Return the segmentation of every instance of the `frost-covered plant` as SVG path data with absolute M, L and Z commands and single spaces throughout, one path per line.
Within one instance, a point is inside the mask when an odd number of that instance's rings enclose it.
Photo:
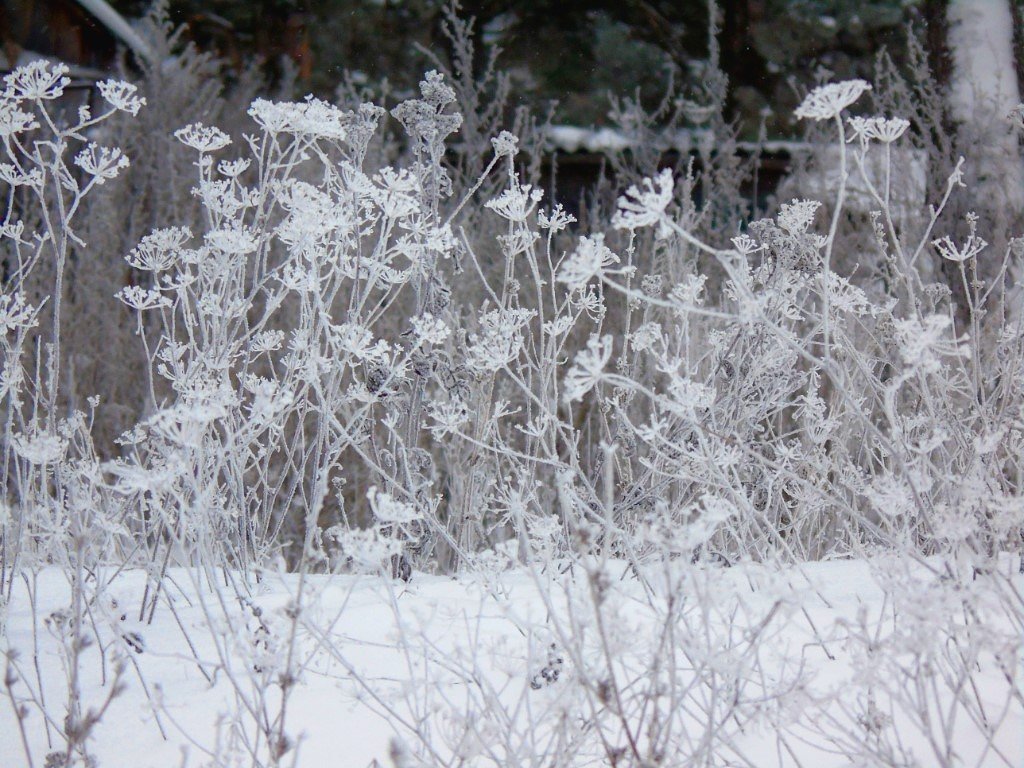
M 87 411 L 66 410 L 62 302 L 71 251 L 82 242 L 76 230 L 84 203 L 123 172 L 130 162 L 119 148 L 102 146 L 87 137 L 120 112 L 135 115 L 146 103 L 131 84 L 111 80 L 100 84 L 101 103 L 95 110 L 86 104 L 71 111 L 63 96 L 69 81 L 66 67 L 37 60 L 7 75 L 0 102 L 6 120 L 2 137 L 6 162 L 0 164 L 8 191 L 2 229 L 4 276 L 0 298 L 3 316 L 2 404 L 4 409 L 3 488 L 14 514 L 6 515 L 0 530 L 0 572 L 3 591 L 9 595 L 20 566 L 36 567 L 42 557 L 77 568 L 89 568 L 109 552 L 116 529 L 117 504 L 111 504 L 103 488 L 90 426 L 98 401 L 90 398 Z M 40 544 L 26 552 L 30 540 Z
M 435 688 L 387 694 L 374 681 L 357 680 L 384 714 L 414 713 L 400 728 L 423 765 L 488 759 L 497 764 L 538 764 L 537 739 L 555 746 L 554 764 L 573 764 L 575 757 L 636 765 L 750 760 L 736 746 L 747 725 L 785 729 L 785 712 L 808 711 L 826 740 L 865 759 L 896 765 L 908 758 L 871 710 L 882 695 L 950 762 L 956 730 L 927 720 L 948 703 L 989 739 L 990 717 L 966 692 L 976 663 L 1005 674 L 1007 710 L 1021 704 L 1012 662 L 1020 650 L 1006 631 L 979 640 L 980 627 L 1020 624 L 1020 596 L 1013 578 L 995 576 L 1022 543 L 1023 337 L 1013 291 L 1024 245 L 987 234 L 978 215 L 944 230 L 945 211 L 964 194 L 966 160 L 954 164 L 928 210 L 910 214 L 893 196 L 894 159 L 916 130 L 900 114 L 849 115 L 871 86 L 863 81 L 824 84 L 808 93 L 797 115 L 833 130 L 839 173 L 822 178 L 828 195 L 790 199 L 754 222 L 737 199 L 743 170 L 731 160 L 707 152 L 701 170 L 632 167 L 612 210 L 593 209 L 583 226 L 542 192 L 517 134 L 497 130 L 499 110 L 467 96 L 478 84 L 465 60 L 450 74 L 430 70 L 416 95 L 392 107 L 253 98 L 245 132 L 188 117 L 172 133 L 188 156 L 192 201 L 156 206 L 162 218 L 122 250 L 126 274 L 108 310 L 129 312 L 144 362 L 135 423 L 108 446 L 94 444 L 95 400 L 74 411 L 61 344 L 68 264 L 91 246 L 75 232 L 84 201 L 119 182 L 133 154 L 95 140 L 99 123 L 144 114 L 142 98 L 130 83 L 103 83 L 104 111 L 59 112 L 65 72 L 41 63 L 15 71 L 0 99 L 1 174 L 10 191 L 2 231 L 6 264 L 2 294 L 4 442 L 1 572 L 5 599 L 51 562 L 71 577 L 70 605 L 59 639 L 67 669 L 63 764 L 87 759 L 91 721 L 76 680 L 86 643 L 108 636 L 85 623 L 105 602 L 106 568 L 145 567 L 139 621 L 176 606 L 168 591 L 173 567 L 188 573 L 215 656 L 195 661 L 209 680 L 224 675 L 234 702 L 219 760 L 242 754 L 255 765 L 277 765 L 296 756 L 288 703 L 320 653 L 357 675 L 317 607 L 314 573 L 371 573 L 387 586 L 408 667 L 437 653 L 401 616 L 393 579 L 416 580 L 422 571 L 471 573 L 499 596 L 501 568 L 527 571 L 547 612 L 543 622 L 514 619 L 528 642 L 506 689 L 479 675 L 484 645 L 448 662 Z M 934 578 L 881 576 L 883 592 L 901 605 L 891 634 L 882 619 L 852 622 L 844 639 L 866 671 L 886 669 L 885 680 L 859 680 L 855 696 L 808 701 L 797 659 L 770 658 L 777 625 L 806 612 L 795 597 L 747 604 L 715 589 L 720 568 L 736 565 L 743 573 L 881 552 Z M 270 614 L 253 602 L 258 583 L 277 569 L 296 571 L 288 605 Z M 718 120 L 724 84 L 712 80 L 703 112 L 681 103 L 680 113 Z M 374 149 L 387 123 L 403 131 L 404 152 Z M 949 616 L 918 615 L 912 601 L 940 601 Z M 933 259 L 946 263 L 959 288 L 934 282 Z M 467 692 L 457 706 L 437 692 L 458 683 Z M 8 694 L 30 676 L 12 662 Z M 974 579 L 999 587 L 983 602 Z M 852 189 L 869 211 L 850 215 Z M 47 709 L 41 681 L 30 696 Z

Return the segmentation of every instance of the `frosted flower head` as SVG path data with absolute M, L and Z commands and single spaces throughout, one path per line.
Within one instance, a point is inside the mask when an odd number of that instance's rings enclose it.
M 485 203 L 485 207 L 491 210 L 512 222 L 525 222 L 543 195 L 542 190 L 534 190 L 531 185 L 519 185 L 517 179 L 513 186 L 505 190 L 496 198 Z
M 386 167 L 374 176 L 374 181 L 378 186 L 372 188 L 371 193 L 374 200 L 385 215 L 390 218 L 401 218 L 409 216 L 417 212 L 421 208 L 417 196 L 420 190 L 420 184 L 416 176 L 406 169 L 396 170 L 390 167 Z
M 641 283 L 641 288 L 644 294 L 653 298 L 659 298 L 663 295 L 664 289 L 664 280 L 662 274 L 648 274 L 643 277 Z
M 220 174 L 226 178 L 235 179 L 247 170 L 251 164 L 251 160 L 244 158 L 228 161 L 222 161 L 218 164 L 217 169 Z
M 345 323 L 331 327 L 331 335 L 340 350 L 360 360 L 380 359 L 386 352 L 386 348 L 379 344 L 374 345 L 372 332 L 363 325 L 353 323 Z
M 480 331 L 469 334 L 469 345 L 465 359 L 466 367 L 471 371 L 478 374 L 489 374 L 500 370 L 518 357 L 523 345 L 522 328 L 531 320 L 535 313 L 524 309 L 503 309 L 487 311 L 479 317 Z
M 443 439 L 449 435 L 459 433 L 463 426 L 470 422 L 469 410 L 461 400 L 447 401 L 435 402 L 430 405 L 428 411 L 433 423 L 428 427 L 436 440 Z
M 821 203 L 813 200 L 794 200 L 790 203 L 781 205 L 781 209 L 777 217 L 778 226 L 791 235 L 803 234 L 807 232 Z
M 5 138 L 12 135 L 37 128 L 38 124 L 33 115 L 18 109 L 14 101 L 0 101 L 0 138 Z
M 746 234 L 742 234 L 731 239 L 736 251 L 743 256 L 749 256 L 762 248 L 753 238 Z
M 394 556 L 401 552 L 402 545 L 397 539 L 382 536 L 379 530 L 375 528 L 366 530 L 358 529 L 348 529 L 341 526 L 335 526 L 326 531 L 336 542 L 341 553 L 350 567 L 375 573 Z
M 703 303 L 703 294 L 707 276 L 703 274 L 690 274 L 674 286 L 669 293 L 670 298 L 675 302 L 686 307 L 691 307 L 699 305 Z
M 279 382 L 268 380 L 262 377 L 250 376 L 245 380 L 245 387 L 253 396 L 249 408 L 250 417 L 258 424 L 270 424 L 294 403 L 294 393 L 281 387 Z
M 557 338 L 561 336 L 573 326 L 573 317 L 566 315 L 558 315 L 553 319 L 544 323 L 542 329 L 545 335 L 553 338 Z
M 387 191 L 394 194 L 413 194 L 419 190 L 419 182 L 415 175 L 407 169 L 396 170 L 391 167 L 384 167 L 379 173 L 374 176 L 374 181 Z
M 913 514 L 915 507 L 913 491 L 906 481 L 889 474 L 885 474 L 876 478 L 862 491 L 877 512 L 888 518 L 893 518 Z
M 863 145 L 875 138 L 876 124 L 883 118 L 875 117 L 852 116 L 847 119 L 847 123 L 850 129 L 851 134 L 847 141 L 852 141 L 858 138 Z
M 663 220 L 666 209 L 672 200 L 674 185 L 671 169 L 664 169 L 655 179 L 643 179 L 641 188 L 634 185 L 628 189 L 625 196 L 619 198 L 618 209 L 612 219 L 613 227 L 620 229 L 636 229 L 659 223 L 658 237 L 667 237 L 669 231 Z
M 125 259 L 133 268 L 145 271 L 158 271 L 165 270 L 173 264 L 177 255 L 177 250 L 192 238 L 192 232 L 187 228 L 172 227 L 170 228 L 158 229 L 145 236 L 127 255 Z
M 629 341 L 631 349 L 635 352 L 653 351 L 663 340 L 663 335 L 661 325 L 655 322 L 649 322 L 642 325 L 629 335 Z
M 222 149 L 231 143 L 230 137 L 216 127 L 209 127 L 199 123 L 194 123 L 174 132 L 174 136 L 185 145 L 201 153 L 208 153 Z
M 211 248 L 226 254 L 239 256 L 250 253 L 257 249 L 258 243 L 254 235 L 249 231 L 238 228 L 227 228 L 210 231 L 205 237 L 207 245 Z
M 96 83 L 99 90 L 105 101 L 117 110 L 127 112 L 133 116 L 137 115 L 141 107 L 146 104 L 146 99 L 136 95 L 137 87 L 127 82 L 111 79 Z
M 351 114 L 347 127 L 349 144 L 355 151 L 356 157 L 362 157 L 366 150 L 368 145 L 376 131 L 380 119 L 386 114 L 386 110 L 376 105 L 369 103 L 363 103 Z
M 27 100 L 32 101 L 53 100 L 61 97 L 66 87 L 71 82 L 68 76 L 69 68 L 64 64 L 53 64 L 44 60 L 36 60 L 20 67 L 4 77 L 6 87 L 4 96 L 15 101 Z
M 518 145 L 519 139 L 515 135 L 508 131 L 501 131 L 498 136 L 491 139 L 492 146 L 497 157 L 514 157 L 518 152 Z
M 68 445 L 67 439 L 54 434 L 39 433 L 34 435 L 14 435 L 11 442 L 15 452 L 23 459 L 31 464 L 40 465 L 50 464 L 58 461 L 63 457 Z
M 862 79 L 855 79 L 821 86 L 812 90 L 804 99 L 794 113 L 797 118 L 802 119 L 824 120 L 835 118 L 845 109 L 857 101 L 864 92 L 871 89 L 871 85 Z
M 434 145 L 459 129 L 462 124 L 462 116 L 459 112 L 445 113 L 445 108 L 457 100 L 455 91 L 445 83 L 442 75 L 432 69 L 419 84 L 423 99 L 410 99 L 401 103 L 391 110 L 391 114 L 400 122 L 411 137 Z
M 272 101 L 262 98 L 257 98 L 251 104 L 246 113 L 269 134 L 273 135 L 291 129 L 292 104 Z
M 895 338 L 902 360 L 908 367 L 927 373 L 932 373 L 940 369 L 942 356 L 960 356 L 967 351 L 957 344 L 951 333 L 952 321 L 948 316 L 936 314 L 926 316 L 919 320 L 915 318 L 894 321 Z
M 97 184 L 102 184 L 107 180 L 115 179 L 122 170 L 129 166 L 129 161 L 119 148 L 108 148 L 91 143 L 77 154 L 74 160 L 75 165 L 79 166 L 84 172 L 94 177 Z
M 859 139 L 863 145 L 872 140 L 878 141 L 884 144 L 889 144 L 894 142 L 902 136 L 910 126 L 910 122 L 902 118 L 864 117 L 855 116 L 847 119 L 852 133 L 850 140 Z
M 419 520 L 422 516 L 413 505 L 398 500 L 388 493 L 381 491 L 376 487 L 371 487 L 367 493 L 367 497 L 374 515 L 380 522 L 394 524 L 410 523 Z
M 30 186 L 38 188 L 43 184 L 43 175 L 40 169 L 36 168 L 30 169 L 27 173 L 23 173 L 16 168 L 15 165 L 7 163 L 0 163 L 0 180 L 8 184 L 13 187 L 20 186 Z
M 9 238 L 22 243 L 22 236 L 25 230 L 25 226 L 22 220 L 9 219 L 7 222 L 0 225 L 0 238 Z
M 0 334 L 7 334 L 14 330 L 34 327 L 38 321 L 38 311 L 27 302 L 23 293 L 18 292 L 10 294 L 0 294 Z
M 612 356 L 613 342 L 611 334 L 599 338 L 594 334 L 589 340 L 586 349 L 579 352 L 576 356 L 575 363 L 566 375 L 563 387 L 563 398 L 567 403 L 580 399 L 599 383 L 603 375 L 603 370 Z
M 171 300 L 157 291 L 143 288 L 139 286 L 127 286 L 117 293 L 116 297 L 128 306 L 138 311 L 144 311 L 159 308 L 170 308 L 173 304 Z
M 451 330 L 445 322 L 429 313 L 425 313 L 420 316 L 411 319 L 414 335 L 418 346 L 436 345 L 441 344 L 450 336 Z
M 931 242 L 941 257 L 952 262 L 962 263 L 976 257 L 989 244 L 983 239 L 971 234 L 961 246 L 957 246 L 950 237 L 946 236 Z
M 553 234 L 562 231 L 570 224 L 576 222 L 576 218 L 569 213 L 565 212 L 561 204 L 556 204 L 554 208 L 549 212 L 540 211 L 538 214 L 538 226 L 543 229 L 547 229 Z
M 424 101 L 437 108 L 443 107 L 456 101 L 457 96 L 453 88 L 445 83 L 443 75 L 435 70 L 431 70 L 426 73 L 424 78 L 419 85 Z
M 294 121 L 296 132 L 307 136 L 341 141 L 345 139 L 347 135 L 346 125 L 347 117 L 345 113 L 335 106 L 310 95 L 306 97 L 306 103 L 297 105 L 297 114 Z
M 899 139 L 910 127 L 910 122 L 902 118 L 881 119 L 876 125 L 876 138 L 883 143 L 892 143 Z
M 254 354 L 260 354 L 272 352 L 280 349 L 284 340 L 284 332 L 280 330 L 268 330 L 256 333 L 253 337 L 250 347 L 250 351 Z
M 607 267 L 620 261 L 616 254 L 604 245 L 604 234 L 597 234 L 592 237 L 582 236 L 577 248 L 570 257 L 565 260 L 558 271 L 557 280 L 568 285 L 571 290 L 582 289 L 592 279 L 600 276 Z
M 350 116 L 335 106 L 309 95 L 304 103 L 288 102 L 274 102 L 260 97 L 253 101 L 247 113 L 267 134 L 289 133 L 317 138 L 343 140 L 348 136 L 346 127 Z

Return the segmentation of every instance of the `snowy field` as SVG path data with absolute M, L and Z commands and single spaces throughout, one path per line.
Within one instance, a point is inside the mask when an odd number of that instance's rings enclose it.
M 603 737 L 627 732 L 614 721 L 618 704 L 593 699 L 589 677 L 615 675 L 629 729 L 642 741 L 671 721 L 677 728 L 657 736 L 666 765 L 681 766 L 704 754 L 711 765 L 870 765 L 870 756 L 846 750 L 898 748 L 905 765 L 1019 766 L 1024 758 L 1024 709 L 1003 675 L 1005 664 L 1020 665 L 1020 639 L 985 594 L 1024 587 L 1024 579 L 1000 573 L 957 585 L 930 571 L 935 562 L 907 570 L 896 561 L 814 563 L 797 568 L 653 566 L 639 579 L 618 563 L 592 564 L 590 578 L 581 567 L 554 578 L 515 568 L 488 579 L 415 575 L 410 583 L 369 576 L 266 576 L 242 602 L 229 586 L 210 591 L 204 574 L 178 568 L 170 573 L 152 622 L 137 620 L 146 577 L 140 571 L 96 573 L 105 586 L 87 609 L 88 623 L 100 640 L 83 653 L 81 687 L 86 708 L 106 702 L 118 657 L 127 660 L 121 693 L 113 698 L 91 736 L 90 750 L 105 768 L 249 764 L 248 748 L 264 752 L 260 734 L 281 715 L 281 675 L 294 674 L 298 681 L 288 700 L 284 730 L 293 747 L 284 763 L 303 766 L 438 765 L 608 765 Z M 48 728 L 30 698 L 46 699 L 52 716 L 67 695 L 59 618 L 69 603 L 68 581 L 49 568 L 19 585 L 9 612 L 6 647 L 18 651 L 14 697 L 28 709 L 21 726 L 35 755 L 46 754 Z M 10 699 L 0 700 L 0 734 L 5 768 L 28 766 Z M 957 688 L 949 645 L 967 641 L 978 664 L 966 698 Z M 962 601 L 978 613 L 971 632 L 953 615 Z M 683 596 L 683 605 L 670 606 L 664 598 L 671 592 Z M 666 698 L 647 696 L 656 677 Z M 725 693 L 736 697 L 734 708 L 714 700 Z M 599 609 L 591 586 L 605 583 Z M 1002 660 L 989 653 L 1004 644 Z M 646 705 L 632 706 L 641 690 Z

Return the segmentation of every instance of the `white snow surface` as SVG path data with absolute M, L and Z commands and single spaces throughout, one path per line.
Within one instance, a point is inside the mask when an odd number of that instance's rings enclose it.
M 277 573 L 249 586 L 252 604 L 244 608 L 222 581 L 211 591 L 205 575 L 186 569 L 171 570 L 152 624 L 137 619 L 146 576 L 140 571 L 97 573 L 109 585 L 90 609 L 90 618 L 106 648 L 108 681 L 120 636 L 139 633 L 143 651 L 129 653 L 125 692 L 113 700 L 90 741 L 101 768 L 162 768 L 207 765 L 230 727 L 252 730 L 230 680 L 262 679 L 273 712 L 278 700 L 276 678 L 290 624 L 286 614 L 301 592 L 295 657 L 301 670 L 298 685 L 288 704 L 286 731 L 298 746 L 282 764 L 312 767 L 392 765 L 389 753 L 394 737 L 415 748 L 408 724 L 416 722 L 432 736 L 440 765 L 543 765 L 548 743 L 523 744 L 523 754 L 492 759 L 490 733 L 504 722 L 474 694 L 485 687 L 521 721 L 531 716 L 542 723 L 579 704 L 572 697 L 574 677 L 581 674 L 565 649 L 593 627 L 568 618 L 569 604 L 585 616 L 588 578 L 579 569 L 555 577 L 512 567 L 490 578 L 417 575 L 407 584 L 376 576 L 306 576 Z M 838 561 L 775 569 L 746 563 L 735 567 L 685 568 L 687 589 L 714 595 L 715 612 L 696 607 L 691 627 L 708 633 L 711 652 L 758 632 L 774 633 L 761 651 L 774 684 L 799 678 L 801 706 L 788 705 L 777 715 L 792 725 L 783 749 L 777 729 L 754 722 L 733 727 L 732 765 L 847 766 L 851 758 L 818 736 L 816 725 L 800 722 L 813 700 L 833 694 L 852 707 L 858 676 L 850 629 L 865 620 L 893 629 L 884 616 L 896 614 L 891 592 L 882 589 L 877 563 Z M 35 685 L 33 663 L 36 646 L 43 689 L 52 713 L 60 711 L 64 689 L 61 656 L 46 619 L 68 604 L 68 579 L 57 569 L 45 569 L 21 585 L 8 608 L 5 647 L 17 651 L 20 669 Z M 655 631 L 644 588 L 624 565 L 606 564 L 611 596 L 603 605 L 616 657 L 624 669 L 651 662 L 643 653 Z M 980 751 L 983 741 L 969 723 L 958 723 L 957 765 L 1024 765 L 1024 721 L 1019 705 L 996 722 L 995 744 L 1004 757 Z M 17 768 L 27 765 L 9 697 L 0 689 L 0 766 Z M 85 651 L 82 684 L 85 705 L 99 704 L 106 695 L 98 646 Z M 920 729 L 896 716 L 901 741 L 921 766 L 939 765 Z M 1006 698 L 1006 681 L 989 668 L 975 677 L 981 699 L 995 706 Z M 25 724 L 38 766 L 47 749 L 42 717 L 30 703 Z M 542 650 L 555 645 L 565 660 L 559 679 L 530 687 L 544 663 Z M 599 744 L 583 735 L 573 765 L 603 765 Z M 941 606 L 921 605 L 912 631 L 924 630 Z M 671 576 L 673 566 L 657 566 L 649 579 L 657 601 L 658 579 Z M 920 565 L 895 570 L 926 579 Z M 739 625 L 724 631 L 724 616 L 738 616 Z M 258 608 L 267 631 L 259 631 L 253 608 Z M 36 595 L 35 614 L 25 587 L 29 584 Z M 12 689 L 22 697 L 28 688 L 20 681 Z M 878 700 L 883 713 L 894 703 Z

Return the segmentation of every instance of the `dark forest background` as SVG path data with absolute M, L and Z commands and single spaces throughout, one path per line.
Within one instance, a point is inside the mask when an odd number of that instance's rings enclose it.
M 500 67 L 512 73 L 515 99 L 541 109 L 558 101 L 558 122 L 599 126 L 606 122 L 607 94 L 639 95 L 646 105 L 657 104 L 671 78 L 684 92 L 700 85 L 709 58 L 712 23 L 708 2 L 699 0 L 462 0 L 457 8 L 461 18 L 473 17 L 479 68 L 487 66 L 487 50 L 501 48 Z M 301 91 L 329 95 L 347 71 L 359 86 L 398 100 L 409 94 L 430 62 L 425 50 L 444 57 L 450 44 L 443 31 L 447 2 L 433 0 L 169 0 L 170 20 L 187 27 L 186 37 L 238 67 L 257 58 L 269 78 L 296 77 Z M 933 71 L 941 78 L 949 72 L 943 43 L 946 0 L 718 0 L 715 24 L 719 66 L 729 80 L 727 114 L 752 135 L 764 120 L 769 136 L 786 136 L 794 132 L 789 116 L 805 88 L 819 80 L 870 76 L 876 56 L 884 49 L 899 63 L 905 55 L 908 32 L 925 38 Z M 113 53 L 111 43 L 92 33 L 97 21 L 71 0 L 1 0 L 0 23 L 8 56 L 18 46 L 39 50 L 77 48 L 65 57 L 98 65 Z M 150 0 L 111 0 L 110 5 L 131 20 L 145 13 Z

